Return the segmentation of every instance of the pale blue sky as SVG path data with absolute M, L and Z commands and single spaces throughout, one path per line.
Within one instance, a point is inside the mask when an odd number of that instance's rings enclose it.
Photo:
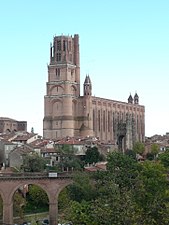
M 130 93 L 133 95 L 137 92 L 140 98 L 140 104 L 145 106 L 146 137 L 156 134 L 164 134 L 169 131 L 169 47 L 169 0 L 64 0 L 0 0 L 0 59 L 0 116 L 12 118 L 18 120 L 27 120 L 29 132 L 33 126 L 35 131 L 42 135 L 44 110 L 44 96 L 46 92 L 47 72 L 47 65 L 49 62 L 49 47 L 54 35 L 70 35 L 79 34 L 80 40 L 81 76 L 81 90 L 86 74 L 90 75 L 93 86 L 93 95 L 97 96 L 126 102 Z

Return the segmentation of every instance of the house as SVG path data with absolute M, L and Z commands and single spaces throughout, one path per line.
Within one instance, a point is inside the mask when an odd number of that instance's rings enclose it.
M 17 144 L 15 144 L 9 141 L 2 139 L 0 139 L 0 164 L 6 166 L 4 167 L 9 166 L 9 155 L 11 151 L 15 148 L 16 148 Z
M 9 156 L 9 167 L 13 167 L 18 169 L 19 170 L 21 166 L 22 164 L 23 166 L 23 160 L 24 156 L 29 154 L 33 152 L 34 152 L 34 150 L 28 146 L 24 145 L 20 146 L 15 147 L 10 153 Z

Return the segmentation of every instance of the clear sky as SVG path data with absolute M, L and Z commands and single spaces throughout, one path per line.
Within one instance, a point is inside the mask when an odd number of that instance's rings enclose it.
M 27 120 L 29 132 L 33 126 L 34 131 L 42 135 L 44 110 L 44 96 L 46 93 L 47 71 L 47 65 L 49 62 L 49 52 L 50 44 L 53 40 L 53 36 L 62 34 L 67 35 L 79 34 L 80 40 L 81 80 L 81 90 L 86 74 L 90 75 L 93 87 L 93 95 L 110 99 L 127 102 L 130 92 L 133 96 L 137 92 L 139 96 L 140 105 L 145 105 L 145 130 L 146 136 L 151 136 L 155 134 L 164 134 L 169 131 L 169 17 L 169 0 L 58 0 L 0 0 L 0 113 L 0 117 L 9 117 L 18 120 Z

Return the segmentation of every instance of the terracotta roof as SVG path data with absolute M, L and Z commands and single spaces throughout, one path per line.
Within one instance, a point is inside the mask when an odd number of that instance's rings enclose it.
M 0 139 L 0 142 L 3 142 L 3 144 L 8 145 L 17 145 L 9 141 L 4 139 Z
M 16 152 L 22 155 L 23 154 L 33 152 L 33 150 L 28 147 L 27 148 L 24 144 L 24 146 L 17 147 L 12 150 L 11 152 Z
M 106 168 L 107 162 L 102 162 L 98 163 L 94 164 L 96 165 L 85 167 L 85 171 L 94 172 L 99 170 L 104 171 L 106 171 Z
M 27 133 L 19 135 L 17 137 L 12 140 L 13 141 L 26 141 L 32 137 L 36 136 L 38 134 L 30 133 Z

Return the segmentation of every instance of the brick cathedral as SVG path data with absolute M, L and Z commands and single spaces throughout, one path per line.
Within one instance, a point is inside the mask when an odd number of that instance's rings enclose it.
M 44 109 L 43 132 L 43 137 L 51 139 L 59 139 L 67 136 L 72 137 L 79 137 L 94 136 L 99 138 L 99 140 L 106 142 L 113 142 L 117 144 L 120 149 L 132 149 L 134 142 L 139 141 L 144 142 L 145 134 L 145 107 L 139 104 L 139 97 L 136 92 L 134 96 L 130 95 L 127 102 L 124 102 L 92 96 L 92 84 L 90 76 L 87 74 L 83 86 L 83 96 L 80 96 L 80 67 L 79 44 L 79 37 L 76 33 L 74 36 L 55 36 L 50 48 L 50 62 L 48 66 L 48 80 L 46 86 L 46 94 L 44 97 Z

